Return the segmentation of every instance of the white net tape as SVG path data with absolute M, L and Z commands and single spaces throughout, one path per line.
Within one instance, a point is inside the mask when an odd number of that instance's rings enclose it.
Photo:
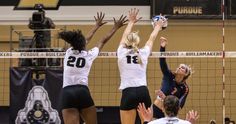
M 179 51 L 177 52 L 152 52 L 150 56 L 150 58 L 157 58 L 161 57 L 172 58 L 209 58 L 219 58 L 223 57 L 223 52 L 221 51 L 196 51 L 198 52 L 190 51 L 185 51 L 179 52 Z M 0 52 L 0 58 L 64 58 L 65 52 Z M 116 52 L 100 52 L 99 54 L 99 58 L 116 58 L 117 55 Z M 235 51 L 233 52 L 225 52 L 225 57 L 228 58 L 236 58 L 236 53 Z

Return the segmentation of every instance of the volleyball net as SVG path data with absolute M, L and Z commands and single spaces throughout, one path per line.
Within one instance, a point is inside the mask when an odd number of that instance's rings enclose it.
M 215 119 L 218 122 L 222 122 L 222 114 L 223 110 L 222 106 L 224 102 L 222 98 L 223 94 L 222 89 L 223 91 L 223 73 L 225 73 L 225 107 L 226 115 L 230 116 L 231 118 L 235 118 L 236 105 L 234 104 L 236 101 L 235 94 L 236 96 L 236 86 L 235 82 L 236 78 L 236 51 L 229 52 L 215 51 L 172 51 L 168 52 L 154 52 L 150 55 L 147 70 L 147 78 L 149 91 L 151 96 L 153 100 L 156 98 L 155 91 L 156 90 L 160 89 L 161 83 L 162 75 L 159 64 L 159 57 L 166 57 L 169 68 L 174 71 L 178 66 L 179 64 L 184 63 L 189 65 L 193 68 L 194 72 L 192 76 L 188 80 L 190 91 L 186 103 L 184 107 L 180 112 L 180 117 L 185 118 L 186 112 L 193 109 L 198 111 L 200 115 L 199 123 L 209 123 L 209 120 Z M 92 95 L 95 102 L 96 106 L 119 106 L 120 103 L 121 93 L 118 88 L 120 83 L 120 79 L 119 72 L 117 64 L 117 59 L 116 52 L 100 52 L 98 58 L 94 62 L 92 66 L 91 71 L 89 77 L 89 87 Z M 11 62 L 11 66 L 18 66 L 19 60 L 24 59 L 43 59 L 41 58 L 50 59 L 61 58 L 61 62 L 66 52 L 0 52 L 1 71 L 8 72 Z M 10 94 L 6 84 L 0 92 L 4 96 L 0 101 L 3 102 L 8 102 L 7 99 L 8 99 L 6 94 Z M 6 74 L 1 75 L 1 82 L 9 82 L 9 73 L 4 73 Z M 223 55 L 225 58 L 225 71 L 223 72 L 222 66 L 222 59 Z

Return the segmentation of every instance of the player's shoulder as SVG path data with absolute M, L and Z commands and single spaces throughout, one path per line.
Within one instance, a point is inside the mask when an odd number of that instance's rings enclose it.
M 98 53 L 99 52 L 99 48 L 98 47 L 94 47 L 92 48 L 87 52 L 92 52 L 95 53 L 93 52 Z
M 97 47 L 93 47 L 92 49 L 88 50 L 88 54 L 86 55 L 91 56 L 97 56 L 99 53 L 99 48 Z

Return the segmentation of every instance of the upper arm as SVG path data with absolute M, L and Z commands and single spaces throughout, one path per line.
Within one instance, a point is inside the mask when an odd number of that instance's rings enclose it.
M 86 40 L 87 45 L 88 44 L 90 40 L 91 40 L 95 33 L 100 27 L 100 26 L 95 25 L 88 33 L 85 38 Z
M 91 60 L 93 60 L 97 57 L 99 53 L 99 49 L 96 47 L 95 47 L 90 50 L 88 52 L 89 55 Z
M 153 42 L 155 41 L 160 29 L 158 26 L 157 27 L 156 26 L 150 35 L 148 40 L 145 45 L 148 45 L 150 48 L 151 50 L 153 46 Z

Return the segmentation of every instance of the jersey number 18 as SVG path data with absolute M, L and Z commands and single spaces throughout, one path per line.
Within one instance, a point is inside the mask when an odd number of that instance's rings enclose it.
M 128 56 L 130 55 L 126 56 L 127 60 L 128 65 L 129 64 L 134 63 L 134 64 L 138 64 L 138 60 L 137 56 Z

